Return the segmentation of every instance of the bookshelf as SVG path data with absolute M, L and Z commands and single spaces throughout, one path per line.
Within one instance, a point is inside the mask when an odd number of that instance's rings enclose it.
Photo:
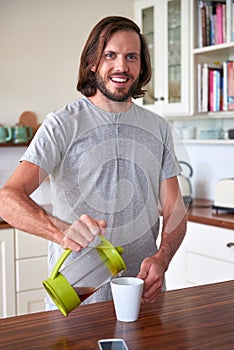
M 195 114 L 207 112 L 207 118 L 210 112 L 217 112 L 220 116 L 227 112 L 233 112 L 234 117 L 234 26 L 234 0 L 221 1 L 195 0 L 192 12 L 194 25 L 192 29 L 193 39 L 192 59 L 194 72 L 193 78 L 194 80 L 193 88 L 194 98 L 194 106 L 193 110 Z

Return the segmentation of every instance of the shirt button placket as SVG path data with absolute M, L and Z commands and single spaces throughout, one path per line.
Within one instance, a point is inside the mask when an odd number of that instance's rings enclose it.
M 120 113 L 118 117 L 119 121 L 118 130 L 119 146 L 119 165 L 122 165 L 123 164 L 123 160 L 122 156 L 123 157 L 121 137 L 122 137 L 122 127 L 120 123 L 121 119 L 121 115 Z

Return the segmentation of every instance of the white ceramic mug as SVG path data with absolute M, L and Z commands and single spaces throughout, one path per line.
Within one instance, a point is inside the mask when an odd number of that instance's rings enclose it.
M 141 279 L 133 277 L 119 277 L 121 278 L 116 278 L 111 281 L 111 287 L 116 315 L 117 320 L 127 322 L 132 322 L 137 320 L 139 316 L 140 309 L 143 290 L 144 285 L 144 281 Z

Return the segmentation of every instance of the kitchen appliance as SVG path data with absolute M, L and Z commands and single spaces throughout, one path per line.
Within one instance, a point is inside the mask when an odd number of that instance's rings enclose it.
M 215 197 L 214 201 L 213 208 L 217 210 L 223 210 L 234 213 L 234 178 L 225 178 L 219 180 L 216 185 L 215 192 Z
M 234 139 L 234 129 L 229 129 L 228 132 L 228 138 L 230 139 Z
M 63 315 L 66 316 L 82 302 L 102 286 L 121 273 L 121 272 L 127 268 L 121 256 L 123 251 L 122 247 L 115 247 L 101 235 L 94 239 L 98 239 L 98 244 L 94 247 L 88 248 L 82 255 L 60 270 L 61 267 L 71 252 L 71 250 L 66 249 L 57 262 L 49 278 L 42 282 L 46 290 Z
M 190 164 L 184 161 L 179 161 L 179 162 L 182 166 L 182 172 L 178 175 L 178 179 L 179 185 L 181 192 L 185 205 L 189 205 L 192 201 L 192 188 L 191 183 L 189 178 L 192 177 L 193 173 L 193 170 Z M 185 168 L 189 171 L 187 176 L 186 177 L 183 173 L 185 172 Z

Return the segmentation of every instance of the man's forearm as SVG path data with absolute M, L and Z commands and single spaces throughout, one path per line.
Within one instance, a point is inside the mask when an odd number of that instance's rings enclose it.
M 176 252 L 180 246 L 185 236 L 186 232 L 187 220 L 187 216 L 185 215 L 181 220 L 178 226 L 173 230 L 170 228 L 172 228 L 171 224 L 166 221 L 163 225 L 162 232 L 162 236 L 160 246 L 158 252 L 154 255 L 160 260 L 165 272 L 168 268 L 169 264 L 173 257 Z
M 41 207 L 36 203 L 29 197 L 21 192 L 16 191 L 6 187 L 0 191 L 0 198 L 1 202 L 5 205 L 1 205 L 0 212 L 0 216 L 7 222 L 12 226 L 16 228 L 29 233 L 34 234 L 49 240 L 57 241 L 58 236 L 62 234 L 69 225 L 65 223 L 61 222 L 57 219 L 51 216 Z

